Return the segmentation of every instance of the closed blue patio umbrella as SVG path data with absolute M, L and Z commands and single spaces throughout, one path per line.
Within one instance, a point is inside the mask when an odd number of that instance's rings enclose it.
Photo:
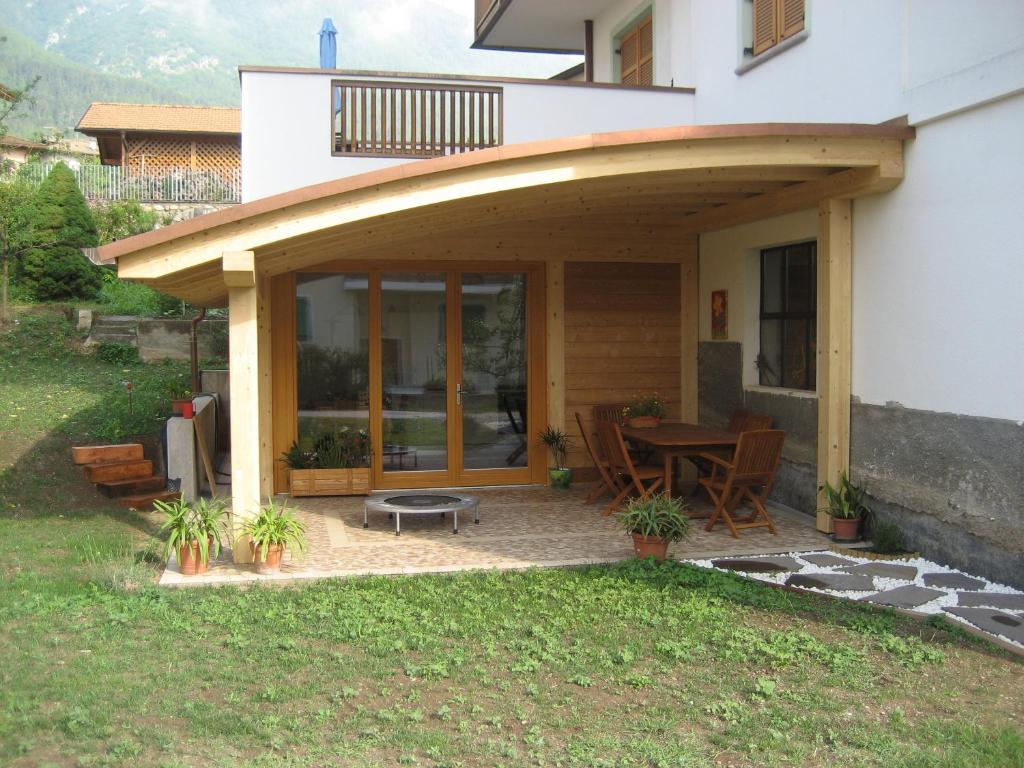
M 324 18 L 319 34 L 320 38 L 320 60 L 319 65 L 321 69 L 336 69 L 337 65 L 337 50 L 336 35 L 337 31 L 330 18 Z

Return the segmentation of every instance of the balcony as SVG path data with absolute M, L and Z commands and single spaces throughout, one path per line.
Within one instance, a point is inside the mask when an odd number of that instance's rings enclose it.
M 609 84 L 537 79 L 254 67 L 242 67 L 242 200 L 247 201 L 318 183 L 402 163 L 481 150 L 497 146 L 612 131 L 673 126 L 694 123 L 693 90 L 685 88 L 640 88 Z

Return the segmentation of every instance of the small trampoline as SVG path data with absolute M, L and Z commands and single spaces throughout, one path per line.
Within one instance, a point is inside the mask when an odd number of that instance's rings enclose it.
M 447 513 L 453 513 L 453 534 L 458 534 L 458 512 L 473 512 L 475 525 L 480 523 L 478 499 L 470 495 L 423 493 L 403 493 L 372 497 L 364 502 L 364 528 L 368 528 L 368 512 L 385 512 L 395 520 L 395 536 L 401 535 L 401 525 L 400 520 L 402 514 L 428 515 L 439 515 L 443 520 Z

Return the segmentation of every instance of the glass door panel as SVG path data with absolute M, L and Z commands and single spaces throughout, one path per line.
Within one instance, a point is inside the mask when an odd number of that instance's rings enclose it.
M 462 468 L 466 470 L 527 468 L 529 449 L 527 423 L 527 275 L 523 273 L 462 273 L 460 290 L 461 376 L 457 400 L 461 405 Z
M 447 428 L 447 339 L 446 300 L 447 282 L 446 273 L 394 273 L 381 274 L 381 322 L 382 472 L 447 470 L 449 466 Z
M 297 422 L 299 443 L 305 450 L 314 450 L 317 436 L 345 428 L 369 429 L 369 358 L 368 275 L 364 273 L 305 273 L 296 278 Z

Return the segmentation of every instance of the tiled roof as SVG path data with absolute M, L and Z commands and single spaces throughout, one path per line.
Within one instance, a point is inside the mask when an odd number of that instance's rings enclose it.
M 240 112 L 239 108 L 163 105 L 129 104 L 94 102 L 88 108 L 76 127 L 78 131 L 88 134 L 94 132 L 111 130 L 233 134 L 240 134 Z
M 0 138 L 0 145 L 20 148 L 25 149 L 46 149 L 48 145 L 8 134 Z

